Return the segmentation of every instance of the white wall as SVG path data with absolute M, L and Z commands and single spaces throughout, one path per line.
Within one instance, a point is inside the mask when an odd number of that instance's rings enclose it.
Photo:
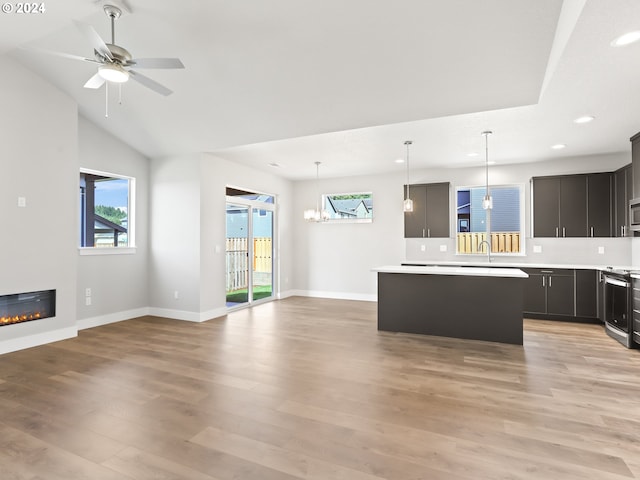
M 375 266 L 398 263 L 407 260 L 446 261 L 479 260 L 455 255 L 454 223 L 451 224 L 451 239 L 404 239 L 402 205 L 405 174 L 400 170 L 395 174 L 320 180 L 321 193 L 373 191 L 374 221 L 370 224 L 320 224 L 306 223 L 302 218 L 303 209 L 316 206 L 315 181 L 297 182 L 294 186 L 294 204 L 299 211 L 294 211 L 295 265 L 295 287 L 298 294 L 327 296 L 337 298 L 376 299 L 376 278 L 369 270 Z M 527 164 L 490 167 L 490 184 L 521 184 L 525 186 L 525 229 L 526 255 L 517 257 L 517 263 L 565 263 L 591 265 L 630 265 L 632 261 L 632 239 L 531 239 L 530 222 L 530 180 L 532 176 L 612 171 L 631 162 L 629 153 L 615 155 L 593 156 Z M 411 183 L 452 182 L 450 206 L 455 205 L 455 187 L 483 185 L 485 181 L 484 167 L 460 169 L 435 169 L 411 171 Z M 542 254 L 532 254 L 533 244 L 543 246 Z M 605 256 L 597 253 L 597 246 L 605 246 Z M 440 245 L 446 245 L 448 251 L 440 253 Z M 503 259 L 513 263 L 514 256 Z M 427 249 L 424 253 L 419 248 L 424 244 Z
M 320 193 L 373 192 L 374 219 L 372 223 L 307 223 L 303 218 L 303 210 L 316 207 L 317 199 L 316 180 L 297 182 L 294 186 L 294 202 L 293 223 L 295 243 L 294 277 L 296 293 L 304 295 L 370 300 L 375 298 L 376 280 L 370 268 L 388 264 L 398 264 L 404 260 L 404 232 L 402 208 L 403 194 L 402 188 L 404 173 L 397 174 L 324 179 L 320 180 Z
M 200 275 L 200 155 L 158 159 L 151 160 L 150 193 L 151 210 L 150 219 L 150 262 L 149 277 L 150 291 L 149 296 L 150 306 L 156 309 L 155 314 L 195 320 L 200 309 L 200 297 L 199 293 Z M 178 299 L 174 298 L 178 291 Z
M 76 300 L 77 317 L 81 327 L 91 326 L 134 317 L 145 314 L 149 303 L 148 275 L 149 265 L 149 239 L 148 228 L 150 211 L 149 206 L 149 160 L 141 154 L 117 139 L 83 117 L 79 117 L 78 126 L 79 166 L 113 174 L 135 177 L 135 253 L 131 254 L 79 256 L 78 260 Z M 92 288 L 92 306 L 85 305 L 85 288 Z
M 202 154 L 193 156 L 158 159 L 151 162 L 151 234 L 150 303 L 153 313 L 187 320 L 200 321 L 226 314 L 225 295 L 225 268 L 226 194 L 225 189 L 227 185 L 275 195 L 277 199 L 277 236 L 279 240 L 275 260 L 278 264 L 277 291 L 286 293 L 291 276 L 291 256 L 292 244 L 290 230 L 291 183 L 276 176 L 263 173 L 209 154 Z M 179 299 L 174 297 L 177 290 Z
M 55 289 L 57 293 L 56 317 L 8 326 L 0 326 L 0 353 L 18 349 L 76 335 L 76 271 L 77 255 L 75 230 L 78 180 L 77 125 L 77 108 L 73 100 L 7 56 L 1 56 L 3 74 L 0 78 L 0 217 L 2 224 L 0 239 L 0 295 L 48 289 Z M 26 208 L 19 208 L 16 203 L 19 196 L 26 198 Z

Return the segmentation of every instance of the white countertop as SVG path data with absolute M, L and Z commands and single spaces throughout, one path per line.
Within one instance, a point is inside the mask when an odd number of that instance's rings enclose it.
M 385 266 L 373 268 L 372 271 L 380 273 L 424 274 L 435 275 L 481 276 L 488 277 L 501 277 L 524 278 L 528 278 L 528 274 L 517 268 L 486 267 L 462 266 L 399 266 Z
M 513 262 L 505 262 L 493 259 L 489 265 L 487 261 L 468 261 L 463 259 L 459 261 L 442 261 L 406 260 L 401 263 L 409 263 L 417 265 L 438 266 L 466 266 L 479 267 L 491 265 L 491 268 L 499 267 L 510 268 L 521 268 L 576 269 L 601 270 L 605 271 L 613 269 L 616 270 L 628 270 L 635 271 L 640 270 L 638 267 L 615 265 L 600 265 L 570 264 L 551 264 L 535 263 Z

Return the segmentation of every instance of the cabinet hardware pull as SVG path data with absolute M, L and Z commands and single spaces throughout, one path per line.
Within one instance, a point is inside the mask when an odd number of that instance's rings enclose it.
M 566 235 L 565 227 L 563 227 L 562 230 L 562 234 L 563 238 L 567 236 Z
M 543 274 L 542 279 L 542 286 L 545 287 L 545 277 Z
M 430 235 L 430 228 L 428 228 L 427 231 L 427 237 L 430 238 L 431 238 Z
M 555 231 L 556 235 L 554 236 L 559 237 L 559 227 L 556 227 L 556 233 Z
M 594 228 L 592 225 L 590 228 L 590 236 L 593 237 L 594 237 Z
M 425 238 L 425 228 L 423 228 L 422 231 L 422 237 Z
M 548 281 L 549 285 L 547 286 L 552 287 L 552 278 L 553 277 L 549 276 L 549 283 Z

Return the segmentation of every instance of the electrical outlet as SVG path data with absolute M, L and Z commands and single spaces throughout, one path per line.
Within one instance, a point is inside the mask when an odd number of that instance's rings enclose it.
M 25 206 L 26 208 L 26 197 L 24 197 L 20 196 L 19 198 L 18 196 L 17 203 L 18 207 L 24 208 Z
M 91 297 L 86 297 L 85 300 L 85 304 L 86 306 L 90 306 L 92 305 L 92 301 Z
M 542 246 L 540 245 L 534 245 L 533 248 L 533 252 L 536 253 L 542 253 Z
M 598 249 L 598 254 L 604 254 L 605 252 L 605 247 L 603 246 L 599 246 Z
M 421 252 L 425 252 L 426 250 L 426 245 L 422 244 L 420 247 Z
M 447 245 L 440 245 L 440 252 L 446 252 L 447 250 Z
M 92 292 L 91 288 L 86 288 L 85 291 L 85 295 L 86 297 L 90 297 L 92 296 Z
M 175 300 L 179 299 L 179 293 L 176 289 L 174 292 L 174 298 Z

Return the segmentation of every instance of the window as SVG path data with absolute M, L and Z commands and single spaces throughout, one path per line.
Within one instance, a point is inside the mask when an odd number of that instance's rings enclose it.
M 135 182 L 134 178 L 87 170 L 80 170 L 80 224 L 79 241 L 80 247 L 113 248 L 133 247 L 133 214 L 132 201 Z
M 364 193 L 353 193 L 331 194 L 323 195 L 322 200 L 323 204 L 323 208 L 329 215 L 329 221 L 371 222 L 373 217 L 373 201 L 371 191 Z
M 523 189 L 520 185 L 508 186 L 490 186 L 490 192 L 493 199 L 493 207 L 489 215 L 490 231 L 490 239 L 487 238 L 487 210 L 482 209 L 482 201 L 486 191 L 485 187 L 465 187 L 457 189 L 457 206 L 456 219 L 457 241 L 457 254 L 481 254 L 486 253 L 486 245 L 481 242 L 490 241 L 491 247 L 491 253 L 506 254 L 520 254 L 523 250 L 522 242 L 524 235 L 522 228 L 524 224 Z

